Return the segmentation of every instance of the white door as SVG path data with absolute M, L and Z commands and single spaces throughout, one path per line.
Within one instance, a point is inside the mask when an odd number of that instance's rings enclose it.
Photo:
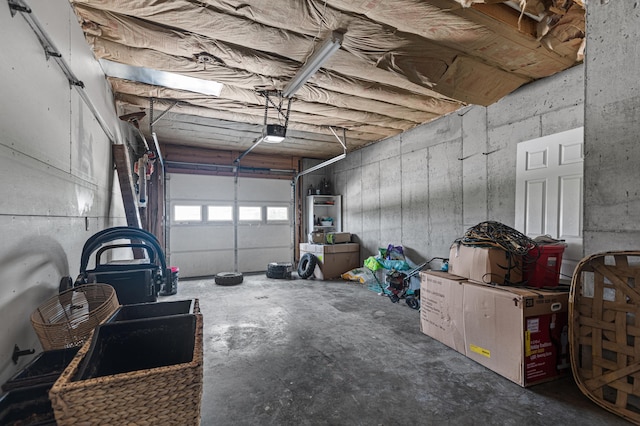
M 211 276 L 221 272 L 234 271 L 237 258 L 238 273 L 266 271 L 269 262 L 290 262 L 293 256 L 291 198 L 291 184 L 289 180 L 276 179 L 238 178 L 237 195 L 233 177 L 173 173 L 168 175 L 167 195 L 169 218 L 169 238 L 167 256 L 171 265 L 179 267 L 181 277 Z M 237 217 L 237 234 L 234 230 L 234 216 Z M 234 202 L 237 196 L 237 209 Z
M 583 256 L 582 242 L 583 192 L 583 127 L 567 131 L 519 143 L 517 149 L 516 204 L 516 229 L 532 238 L 542 235 L 549 235 L 554 238 L 564 240 L 569 245 L 564 253 L 561 273 L 563 278 L 571 277 L 577 263 Z

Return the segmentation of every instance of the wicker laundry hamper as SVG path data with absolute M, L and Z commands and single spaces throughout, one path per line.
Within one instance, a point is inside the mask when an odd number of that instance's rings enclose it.
M 120 307 L 114 288 L 106 284 L 87 284 L 64 291 L 52 297 L 37 308 L 31 315 L 31 323 L 45 351 L 81 346 L 94 329 L 112 315 Z
M 92 338 L 83 345 L 76 356 L 55 383 L 49 393 L 58 426 L 85 425 L 158 425 L 199 426 L 203 383 L 203 320 L 201 314 L 189 315 L 181 315 L 104 324 L 97 328 Z M 164 351 L 170 352 L 179 342 L 190 342 L 189 356 L 185 361 L 169 365 L 154 366 L 155 361 L 150 362 L 151 368 L 134 369 L 131 365 L 145 364 L 144 356 L 164 352 L 158 348 L 164 346 Z M 112 336 L 102 337 L 104 345 L 112 343 L 116 346 L 131 346 L 130 356 L 120 356 L 121 364 L 118 368 L 132 371 L 106 373 L 115 362 L 107 356 L 109 351 L 97 344 L 102 333 Z M 168 336 L 164 339 L 138 334 L 165 329 L 158 328 L 155 324 L 185 323 L 189 323 L 188 329 L 178 330 L 176 338 Z M 96 370 L 87 365 L 92 358 L 92 352 L 97 363 L 103 365 Z M 132 335 L 113 333 L 113 330 L 132 329 Z M 109 337 L 117 337 L 109 342 Z M 147 346 L 157 346 L 150 350 Z M 142 344 L 138 341 L 147 339 Z
M 572 279 L 569 308 L 569 335 L 573 375 L 581 391 L 599 406 L 640 425 L 640 251 L 615 251 L 597 254 L 584 258 L 577 266 Z

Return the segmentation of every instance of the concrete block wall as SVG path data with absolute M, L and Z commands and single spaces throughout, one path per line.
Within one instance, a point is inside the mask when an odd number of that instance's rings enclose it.
M 0 380 L 1 384 L 34 357 L 21 357 L 16 365 L 11 358 L 15 343 L 22 349 L 35 349 L 38 354 L 42 349 L 29 320 L 31 313 L 43 302 L 56 293 L 62 276 L 77 277 L 82 247 L 88 237 L 105 227 L 126 224 L 119 187 L 111 163 L 111 142 L 88 107 L 51 58 L 47 59 L 35 35 L 20 14 L 12 18 L 6 3 L 0 9 L 0 76 L 2 95 L 0 107 L 0 230 L 2 237 L 0 248 L 0 325 Z M 34 0 L 28 2 L 35 16 L 78 78 L 84 82 L 87 94 L 108 125 L 114 139 L 123 140 L 121 122 L 117 117 L 109 87 L 84 38 L 68 0 Z
M 433 257 L 448 257 L 450 244 L 470 227 L 486 220 L 495 220 L 514 227 L 515 219 L 516 147 L 519 142 L 582 126 L 584 122 L 584 66 L 580 65 L 562 73 L 523 87 L 499 102 L 488 107 L 472 106 L 349 154 L 346 159 L 334 164 L 327 171 L 338 193 L 343 195 L 343 210 L 344 230 L 353 233 L 362 246 L 361 259 L 377 254 L 377 249 L 391 244 L 404 246 L 413 262 L 428 260 Z
M 640 144 L 639 140 L 640 116 L 640 83 L 637 75 L 640 64 L 640 4 L 636 1 L 602 0 L 588 3 L 587 12 L 587 39 L 585 61 L 586 69 L 585 150 L 585 183 L 584 222 L 584 246 L 586 254 L 615 250 L 640 249 Z

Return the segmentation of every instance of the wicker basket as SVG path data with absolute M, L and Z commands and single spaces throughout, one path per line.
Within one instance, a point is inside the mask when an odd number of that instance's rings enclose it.
M 195 314 L 193 358 L 188 362 L 85 379 L 81 379 L 83 360 L 90 356 L 93 341 L 87 341 L 53 386 L 49 394 L 55 414 L 57 424 L 61 426 L 82 424 L 135 425 L 199 425 L 203 382 L 203 322 L 201 314 Z M 113 327 L 119 324 L 106 324 L 100 327 Z M 140 323 L 140 321 L 132 321 L 128 324 Z M 101 333 L 99 328 L 95 334 Z
M 56 295 L 39 306 L 31 315 L 31 323 L 45 351 L 57 349 L 62 349 L 82 345 L 86 339 L 95 328 L 113 314 L 120 306 L 114 288 L 106 284 L 88 284 L 70 289 Z
M 640 251 L 604 252 L 585 258 L 578 264 L 572 280 L 569 308 L 569 335 L 571 351 L 571 364 L 575 380 L 583 393 L 600 406 L 635 423 L 640 425 Z

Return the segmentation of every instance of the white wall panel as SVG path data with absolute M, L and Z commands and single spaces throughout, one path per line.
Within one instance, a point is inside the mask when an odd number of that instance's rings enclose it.
M 0 102 L 0 144 L 26 154 L 56 168 L 68 171 L 69 147 L 70 99 L 71 93 L 67 79 L 57 68 L 53 61 L 47 61 L 42 47 L 24 19 L 18 14 L 12 19 L 6 4 L 0 16 L 0 39 L 2 55 L 0 62 L 0 81 L 2 81 L 2 102 Z M 66 144 L 56 142 L 66 140 Z M 39 19 L 47 20 L 38 15 Z
M 53 60 L 47 61 L 42 47 L 27 23 L 20 14 L 12 18 L 6 3 L 0 14 L 0 79 L 2 98 L 0 106 L 0 230 L 4 239 L 0 249 L 0 267 L 3 272 L 0 291 L 0 344 L 6 350 L 0 351 L 0 383 L 4 381 L 32 358 L 23 356 L 15 366 L 11 360 L 11 349 L 15 343 L 22 348 L 42 349 L 29 322 L 29 316 L 42 302 L 56 293 L 62 275 L 77 277 L 82 246 L 91 235 L 108 226 L 122 225 L 124 216 L 119 188 L 113 186 L 114 178 L 111 164 L 111 141 L 75 88 L 70 87 L 66 77 Z M 85 84 L 85 90 L 95 110 L 99 111 L 111 135 L 120 135 L 121 121 L 117 118 L 112 98 L 105 79 L 84 38 L 67 0 L 28 0 L 33 13 L 73 71 Z

